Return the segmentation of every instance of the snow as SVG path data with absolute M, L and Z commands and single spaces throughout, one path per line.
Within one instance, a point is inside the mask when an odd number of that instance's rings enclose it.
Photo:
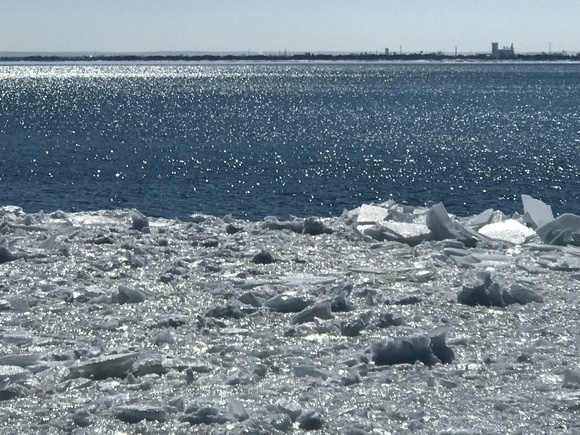
M 383 221 L 388 215 L 389 212 L 388 208 L 371 205 L 363 204 L 360 208 L 360 210 L 356 221 L 360 224 L 369 223 L 373 223 Z
M 529 238 L 537 234 L 533 229 L 526 226 L 513 219 L 509 219 L 504 221 L 490 224 L 484 226 L 479 229 L 479 233 L 496 240 L 499 240 L 515 244 L 522 244 Z
M 460 219 L 448 214 L 443 204 L 412 207 L 390 203 L 363 206 L 333 218 L 271 218 L 255 222 L 197 214 L 188 222 L 146 217 L 134 210 L 75 213 L 26 214 L 20 207 L 0 207 L 0 292 L 0 427 L 3 433 L 302 433 L 308 431 L 330 433 L 579 433 L 577 416 L 580 382 L 580 342 L 577 337 L 580 267 L 577 216 L 566 214 L 540 226 L 541 203 L 526 201 L 530 220 L 493 210 Z

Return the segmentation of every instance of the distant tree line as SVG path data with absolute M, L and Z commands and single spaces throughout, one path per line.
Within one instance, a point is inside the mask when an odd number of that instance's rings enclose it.
M 153 61 L 180 61 L 184 62 L 193 61 L 266 61 L 295 60 L 300 61 L 307 60 L 330 61 L 370 61 L 393 60 L 459 60 L 496 61 L 490 54 L 478 54 L 468 55 L 460 54 L 456 55 L 441 53 L 391 53 L 385 54 L 369 53 L 329 54 L 304 52 L 306 53 L 269 55 L 261 54 L 235 55 L 115 55 L 79 55 L 71 56 L 51 55 L 7 56 L 0 57 L 0 62 L 66 62 L 70 61 L 95 62 L 117 62 L 121 61 L 128 62 Z M 559 53 L 541 53 L 537 54 L 517 54 L 513 60 L 528 61 L 580 61 L 580 53 L 573 54 Z

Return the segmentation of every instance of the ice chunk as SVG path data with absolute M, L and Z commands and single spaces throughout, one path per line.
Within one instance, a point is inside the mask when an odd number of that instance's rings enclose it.
M 550 206 L 541 201 L 524 194 L 521 196 L 524 212 L 524 220 L 528 223 L 535 229 L 540 227 L 554 220 L 553 212 Z
M 250 368 L 244 367 L 235 370 L 232 374 L 227 377 L 226 383 L 229 385 L 250 385 L 255 383 L 259 380 L 257 376 Z
M 552 221 L 545 224 L 536 230 L 537 233 L 544 243 L 557 245 L 576 244 L 576 245 L 580 244 L 580 216 L 568 213 L 565 213 Z
M 386 221 L 376 225 L 384 234 L 386 240 L 395 241 L 408 244 L 412 246 L 416 245 L 430 238 L 431 232 L 427 226 L 427 225 L 420 223 L 411 223 L 388 221 Z
M 516 244 L 522 244 L 531 237 L 535 235 L 535 231 L 533 229 L 529 228 L 515 220 L 509 219 L 502 222 L 493 223 L 486 225 L 479 229 L 479 233 L 484 235 L 490 238 Z
M 207 311 L 207 315 L 211 317 L 220 318 L 232 318 L 239 319 L 246 316 L 246 312 L 242 311 L 243 304 L 236 299 L 232 299 L 225 304 L 212 307 L 211 309 Z
M 489 274 L 485 273 L 482 277 L 484 282 L 474 286 L 464 286 L 457 296 L 458 302 L 467 305 L 473 306 L 478 305 L 503 307 L 516 303 L 522 305 L 533 302 L 543 302 L 543 298 L 534 291 L 520 284 L 514 283 L 509 290 L 492 280 Z
M 8 355 L 0 357 L 0 365 L 5 366 L 14 366 L 25 367 L 33 365 L 37 363 L 41 356 L 42 355 L 36 354 L 23 354 L 19 355 Z
M 262 307 L 263 303 L 261 299 L 253 292 L 250 291 L 243 294 L 237 299 L 244 304 L 246 304 L 256 308 L 258 308 Z
M 21 380 L 27 378 L 31 373 L 30 371 L 21 367 L 17 366 L 6 365 L 2 365 L 0 368 L 0 379 L 5 379 L 7 378 L 12 381 Z
M 475 246 L 477 240 L 473 236 L 477 233 L 474 233 L 461 226 L 457 221 L 451 219 L 442 203 L 439 203 L 432 206 L 427 213 L 426 220 L 427 226 L 432 233 L 435 239 L 443 240 L 446 239 L 456 239 L 462 241 L 466 246 L 471 247 Z
M 447 334 L 449 330 L 449 325 L 442 325 L 430 331 L 428 335 L 431 340 L 431 348 L 436 357 L 444 364 L 451 363 L 455 359 L 455 355 L 452 349 L 445 342 Z
M 248 419 L 249 415 L 243 404 L 240 400 L 235 399 L 231 399 L 228 403 L 226 407 L 226 411 L 229 416 L 234 420 L 239 421 L 244 421 Z
M 276 260 L 270 252 L 263 250 L 253 256 L 252 261 L 253 263 L 258 264 L 270 264 L 276 262 Z
M 118 354 L 95 358 L 83 363 L 78 363 L 70 368 L 70 378 L 76 378 L 83 377 L 95 379 L 105 379 L 112 377 L 124 378 L 128 375 L 139 353 L 134 352 L 132 353 Z
M 93 422 L 90 411 L 86 409 L 77 409 L 70 413 L 68 417 L 76 425 L 80 427 L 86 427 L 90 426 Z
M 163 359 L 161 355 L 153 354 L 145 355 L 141 357 L 135 362 L 131 368 L 131 374 L 136 377 L 145 376 L 149 374 L 160 374 L 158 375 L 166 374 L 168 370 L 164 364 Z
M 438 362 L 435 357 L 430 348 L 430 341 L 429 337 L 423 336 L 413 336 L 411 337 L 397 337 L 389 341 L 383 341 L 375 343 L 372 350 L 372 358 L 376 365 L 414 364 L 415 362 L 420 361 L 427 365 L 432 365 Z
M 264 219 L 263 228 L 273 230 L 289 230 L 296 233 L 302 233 L 305 228 L 305 220 L 294 217 L 290 219 L 282 219 L 272 216 L 266 216 Z
M 360 317 L 355 319 L 350 319 L 342 321 L 340 327 L 341 335 L 346 336 L 352 337 L 360 335 L 360 333 L 366 326 L 365 322 Z
M 361 378 L 359 374 L 354 370 L 347 370 L 346 372 L 341 375 L 340 380 L 341 384 L 345 386 L 348 386 L 357 384 L 361 382 Z
M 284 433 L 289 432 L 293 425 L 292 421 L 288 415 L 284 414 L 278 414 L 271 417 L 270 423 L 274 428 Z
M 329 301 L 324 301 L 313 306 L 309 308 L 306 308 L 292 317 L 291 322 L 293 324 L 299 324 L 313 321 L 314 318 L 327 319 L 325 320 L 332 319 L 331 309 L 331 305 Z
M 132 229 L 140 231 L 144 231 L 149 228 L 149 219 L 144 215 L 142 213 L 135 209 L 134 208 L 131 212 L 130 216 L 132 221 Z
M 466 268 L 464 269 L 475 267 L 476 264 L 480 263 L 475 257 L 471 255 L 463 256 L 449 255 L 450 259 L 452 260 L 455 265 L 461 268 Z
M 212 406 L 199 406 L 196 404 L 188 406 L 185 413 L 180 419 L 180 421 L 189 423 L 192 425 L 207 424 L 205 425 L 218 424 L 222 424 L 228 421 L 227 419 L 222 413 L 219 408 Z
M 281 401 L 276 405 L 280 412 L 289 416 L 292 422 L 294 422 L 299 418 L 303 411 L 301 407 L 297 403 L 286 401 Z
M 563 384 L 563 388 L 578 389 L 580 388 L 580 372 L 576 371 L 577 370 L 567 369 L 569 370 L 565 370 L 564 375 Z
M 162 346 L 166 344 L 170 345 L 175 343 L 175 339 L 174 338 L 170 332 L 166 330 L 163 330 L 158 333 L 154 340 L 154 344 L 157 346 Z
M 330 373 L 326 370 L 311 364 L 306 364 L 302 365 L 294 366 L 294 375 L 297 377 L 308 377 L 319 378 L 325 380 L 330 376 Z
M 296 312 L 296 313 L 301 311 L 313 303 L 310 299 L 306 299 L 302 297 L 293 296 L 285 294 L 280 294 L 269 299 L 264 302 L 264 305 L 274 311 L 285 313 Z
M 534 291 L 518 283 L 513 283 L 510 288 L 509 294 L 514 302 L 523 305 L 533 302 L 543 302 L 543 298 Z M 507 299 L 506 302 L 509 303 Z
M 389 341 L 382 341 L 374 343 L 372 350 L 372 358 L 376 365 L 413 364 L 418 361 L 422 362 L 426 365 L 430 366 L 440 362 L 445 363 L 453 362 L 454 356 L 453 350 L 446 345 L 445 339 L 448 328 L 444 326 L 435 329 L 426 336 L 422 335 L 406 337 L 396 337 Z
M 7 247 L 0 246 L 0 264 L 16 260 L 17 258 L 13 253 L 9 251 Z
M 332 233 L 332 229 L 326 227 L 323 221 L 318 218 L 314 217 L 309 217 L 304 220 L 304 228 L 303 232 L 306 234 L 315 235 L 319 235 L 325 233 Z
M 140 405 L 127 405 L 129 406 L 124 406 L 117 409 L 116 416 L 119 420 L 129 423 L 137 423 L 143 420 L 164 422 L 167 418 L 167 412 L 162 408 L 154 406 Z
M 9 311 L 12 307 L 11 303 L 8 300 L 4 299 L 0 299 L 0 311 Z
M 494 215 L 494 210 L 490 208 L 479 214 L 465 219 L 462 224 L 474 229 L 478 229 L 485 225 L 491 223 Z
M 140 303 L 146 301 L 146 295 L 142 292 L 138 290 L 130 288 L 124 285 L 118 285 L 118 300 L 120 304 L 133 303 Z
M 389 211 L 387 208 L 370 205 L 363 204 L 360 209 L 357 221 L 358 224 L 371 223 L 379 222 L 385 220 L 389 213 Z
M 306 431 L 321 430 L 324 424 L 324 420 L 322 416 L 317 412 L 313 410 L 307 410 L 300 416 L 299 421 L 299 428 Z

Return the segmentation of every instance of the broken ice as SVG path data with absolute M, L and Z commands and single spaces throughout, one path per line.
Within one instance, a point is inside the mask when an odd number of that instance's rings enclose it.
M 72 213 L 28 214 L 18 207 L 0 207 L 0 414 L 4 432 L 169 433 L 287 433 L 305 431 L 328 433 L 459 433 L 477 428 L 490 433 L 520 432 L 522 417 L 529 432 L 550 433 L 577 426 L 580 344 L 577 335 L 580 269 L 580 217 L 573 215 L 554 216 L 550 207 L 537 199 L 522 196 L 522 212 L 508 216 L 492 208 L 474 216 L 458 217 L 448 213 L 443 203 L 415 206 L 395 203 L 366 204 L 332 218 L 269 218 L 256 222 L 194 214 L 190 223 L 149 217 L 135 210 Z

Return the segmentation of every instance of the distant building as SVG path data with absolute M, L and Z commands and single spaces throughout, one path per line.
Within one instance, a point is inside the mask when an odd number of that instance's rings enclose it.
M 514 47 L 512 43 L 510 47 L 505 46 L 501 49 L 499 49 L 498 44 L 497 42 L 493 42 L 492 45 L 492 52 L 491 54 L 492 58 L 499 59 L 508 59 L 515 58 L 515 56 Z

